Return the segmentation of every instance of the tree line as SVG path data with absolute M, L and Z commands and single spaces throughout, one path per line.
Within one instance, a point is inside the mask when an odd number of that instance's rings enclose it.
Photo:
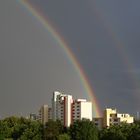
M 135 123 L 131 124 L 121 123 L 123 124 L 118 125 L 114 125 L 108 128 L 104 128 L 101 130 L 97 129 L 97 127 L 90 121 L 86 119 L 80 120 L 75 121 L 69 128 L 63 127 L 63 126 L 59 120 L 55 121 L 50 120 L 49 123 L 48 121 L 44 127 L 39 121 L 35 121 L 21 117 L 22 118 L 14 117 L 10 117 L 2 120 L 0 120 L 0 140 L 140 140 L 140 121 L 135 121 Z

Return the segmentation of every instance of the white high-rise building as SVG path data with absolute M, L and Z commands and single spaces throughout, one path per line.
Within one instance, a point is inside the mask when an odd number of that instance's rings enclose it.
M 90 102 L 88 102 L 84 99 L 78 99 L 74 101 L 72 105 L 73 109 L 72 110 L 72 122 L 76 120 L 82 120 L 82 118 L 86 118 L 90 120 L 91 122 L 92 120 L 92 103 Z
M 80 119 L 85 118 L 91 120 L 92 120 L 92 104 L 91 102 L 87 102 L 85 99 L 81 99 L 75 100 L 73 99 L 72 95 L 68 95 L 61 93 L 57 91 L 56 90 L 53 94 L 52 105 L 52 112 L 53 120 L 57 120 L 57 119 L 61 121 L 66 127 L 70 126 L 71 123 L 76 120 L 82 120 Z
M 62 93 L 56 91 L 53 93 L 52 104 L 52 116 L 53 120 L 57 121 L 55 120 L 57 120 L 58 112 L 58 95 L 59 97 Z
M 71 95 L 67 95 L 59 92 L 57 91 L 56 90 L 53 94 L 52 105 L 52 112 L 53 120 L 60 120 L 64 125 L 65 126 L 69 126 L 71 123 L 71 105 L 73 101 L 72 97 Z

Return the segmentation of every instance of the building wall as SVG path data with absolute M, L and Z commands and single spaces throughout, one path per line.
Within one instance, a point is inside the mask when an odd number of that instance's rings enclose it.
M 52 119 L 52 108 L 49 107 L 48 110 L 48 121 Z
M 61 124 L 64 124 L 64 126 L 69 126 L 71 123 L 71 105 L 73 100 L 71 95 L 67 95 L 60 92 L 56 91 L 53 96 L 52 103 L 53 119 L 54 121 L 58 119 L 59 120 L 63 123 Z
M 29 115 L 30 116 L 26 118 L 33 120 L 38 120 L 39 118 L 40 117 L 36 114 L 32 113 Z
M 39 113 L 39 119 L 43 125 L 44 124 L 47 122 L 48 122 L 48 105 L 44 105 L 40 108 Z
M 77 99 L 79 100 L 74 101 L 73 105 L 72 114 L 72 122 L 76 120 L 82 120 L 84 118 L 91 120 L 92 120 L 92 103 L 90 102 L 88 102 L 84 99 L 80 100 L 82 99 Z
M 95 117 L 97 118 L 93 118 L 93 122 L 98 129 L 102 129 L 103 127 L 103 118 L 101 117 Z
M 113 114 L 111 115 L 116 115 L 117 111 L 116 113 L 116 108 L 115 110 L 108 108 L 106 109 L 105 109 L 103 114 L 105 115 L 103 115 L 104 121 L 104 127 L 109 127 L 110 125 L 110 115 Z
M 128 114 L 117 114 L 117 118 L 120 118 L 120 122 L 133 123 L 134 121 L 134 117 L 132 117 Z
M 102 126 L 106 127 L 110 127 L 108 126 L 113 125 L 119 124 L 123 122 L 129 123 L 133 123 L 134 122 L 134 118 L 132 117 L 128 114 L 120 114 L 116 112 L 118 111 L 108 108 L 110 109 L 106 108 L 108 109 L 105 109 L 103 118 L 104 120 L 104 125 Z
M 71 106 L 71 105 L 73 101 L 72 96 L 70 95 L 68 95 L 64 97 L 64 126 L 68 126 L 66 127 L 70 126 L 72 118 L 71 120 L 71 112 L 72 114 L 71 109 L 72 111 Z
M 80 120 L 81 119 L 85 118 L 90 120 L 91 122 L 92 120 L 92 103 L 90 102 L 81 102 L 81 111 L 80 109 L 81 113 L 81 114 L 80 118 L 81 116 Z
M 72 122 L 79 119 L 80 121 L 83 117 L 84 118 L 92 120 L 92 103 L 90 102 L 88 102 L 84 99 L 78 99 L 74 101 L 72 95 L 68 95 L 64 94 L 61 93 L 56 91 L 55 93 L 54 91 L 52 102 L 52 113 L 53 111 L 52 115 L 54 115 L 53 118 L 54 121 L 58 119 L 59 120 L 61 120 L 62 124 L 67 127 L 71 125 L 70 124 L 74 123 Z
M 72 117 L 72 122 L 74 122 L 76 120 L 80 120 L 81 116 L 81 111 L 80 113 L 81 107 L 81 102 L 77 101 L 79 102 L 75 101 L 73 104 Z
M 58 96 L 62 94 L 63 93 L 61 93 L 57 91 L 56 90 L 53 94 L 52 103 L 52 118 L 55 122 L 56 121 L 59 113 L 58 112 L 59 108 L 58 103 Z

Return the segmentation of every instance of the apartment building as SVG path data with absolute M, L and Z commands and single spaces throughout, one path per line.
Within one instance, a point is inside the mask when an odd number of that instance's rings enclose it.
M 74 100 L 72 96 L 72 95 L 63 94 L 63 93 L 56 91 L 53 93 L 52 106 L 52 112 L 53 120 L 57 120 L 57 119 L 61 121 L 63 125 L 67 127 L 69 126 L 71 126 L 69 125 L 73 123 L 73 121 L 78 120 L 82 120 L 80 119 L 84 118 L 92 120 L 92 103 L 90 102 L 88 102 L 84 99 L 80 99 Z
M 97 128 L 101 130 L 103 127 L 104 121 L 103 117 L 95 117 L 97 118 L 93 118 L 93 122 Z
M 130 124 L 134 122 L 134 117 L 133 117 L 128 114 L 123 113 L 123 114 L 118 113 L 116 109 L 106 108 L 103 113 L 103 116 L 102 117 L 94 118 L 93 119 L 94 124 L 100 129 L 102 129 L 104 127 L 110 127 L 112 125 L 118 125 L 122 123 L 123 122 Z
M 72 112 L 71 110 L 72 114 L 72 122 L 74 122 L 76 120 L 82 120 L 82 118 L 86 118 L 90 120 L 92 120 L 92 103 L 91 102 L 87 102 L 86 99 L 76 99 L 78 100 L 74 100 L 72 104 Z
M 39 116 L 37 114 L 31 113 L 30 112 L 29 116 L 25 117 L 28 119 L 34 120 L 38 120 L 39 118 Z
M 103 119 L 104 117 L 104 127 L 108 127 L 112 125 L 117 125 L 123 122 L 128 123 L 129 123 L 129 124 L 134 122 L 134 117 L 133 117 L 128 114 L 123 113 L 123 114 L 118 113 L 116 109 L 107 108 L 106 110 L 105 108 Z
M 41 107 L 39 111 L 39 116 L 38 120 L 43 124 L 46 124 L 44 123 L 48 122 L 48 120 L 52 119 L 52 112 L 51 107 L 50 109 L 48 105 L 44 105 L 42 106 Z
M 52 105 L 52 114 L 54 122 L 56 120 L 60 120 L 64 126 L 69 126 L 71 123 L 71 105 L 73 101 L 72 95 L 68 95 L 61 93 L 57 91 L 56 90 L 53 94 Z

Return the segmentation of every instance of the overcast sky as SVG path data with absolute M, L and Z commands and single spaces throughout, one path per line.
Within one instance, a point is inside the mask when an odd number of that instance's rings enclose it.
M 70 48 L 73 52 L 83 68 L 94 90 L 102 111 L 106 107 L 116 108 L 121 112 L 126 112 L 134 114 L 138 111 L 140 111 L 140 32 L 139 24 L 140 26 L 140 1 L 134 0 L 119 0 L 115 1 L 109 0 L 104 1 L 98 0 L 73 0 L 69 1 L 63 0 L 29 0 L 37 7 L 41 9 L 42 13 L 48 17 L 53 24 L 55 29 L 59 32 L 66 41 Z M 86 98 L 85 91 L 73 66 L 69 61 L 66 55 L 62 49 L 53 38 L 37 20 L 21 5 L 15 0 L 0 0 L 0 81 L 0 116 L 6 116 L 14 114 L 25 115 L 32 112 L 36 112 L 42 104 L 51 104 L 52 91 L 56 90 L 63 91 L 67 94 L 72 94 L 75 98 L 79 97 Z

